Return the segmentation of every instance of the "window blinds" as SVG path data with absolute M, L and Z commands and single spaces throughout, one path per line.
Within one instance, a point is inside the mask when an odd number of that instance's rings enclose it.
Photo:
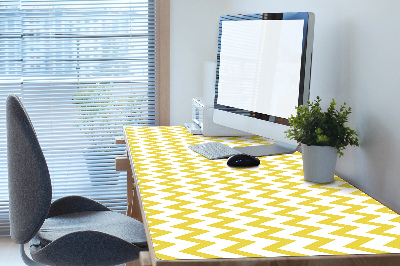
M 96 200 L 117 211 L 126 211 L 126 172 L 115 172 L 114 163 L 115 155 L 125 155 L 125 145 L 115 145 L 115 136 L 122 136 L 123 125 L 139 125 L 146 126 L 158 124 L 156 101 L 157 54 L 156 47 L 157 22 L 155 18 L 156 7 L 154 1 L 114 0 L 70 0 L 24 0 L 16 1 L 8 0 L 0 3 L 0 120 L 0 216 L 0 234 L 7 235 L 9 231 L 5 118 L 5 101 L 8 94 L 15 93 L 21 98 L 30 116 L 49 167 L 53 188 L 53 200 L 66 195 L 82 195 Z

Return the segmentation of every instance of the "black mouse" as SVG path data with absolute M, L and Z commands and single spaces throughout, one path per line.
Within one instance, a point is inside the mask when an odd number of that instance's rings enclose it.
M 260 164 L 260 160 L 258 158 L 245 154 L 236 154 L 238 155 L 234 155 L 228 158 L 227 163 L 228 166 L 239 167 L 246 167 L 257 166 Z

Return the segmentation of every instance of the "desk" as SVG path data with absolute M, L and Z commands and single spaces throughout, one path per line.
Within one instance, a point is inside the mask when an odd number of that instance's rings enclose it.
M 190 135 L 184 127 L 126 127 L 125 136 L 139 204 L 149 243 L 149 257 L 153 266 L 176 265 L 269 265 L 340 265 L 400 265 L 400 242 L 400 216 L 353 186 L 336 176 L 332 184 L 316 184 L 304 181 L 302 174 L 302 159 L 300 153 L 286 155 L 262 157 L 260 167 L 250 168 L 228 168 L 225 160 L 209 160 L 188 149 L 187 146 L 208 141 L 219 141 L 230 146 L 238 146 L 263 144 L 269 141 L 259 137 L 237 137 L 215 138 Z

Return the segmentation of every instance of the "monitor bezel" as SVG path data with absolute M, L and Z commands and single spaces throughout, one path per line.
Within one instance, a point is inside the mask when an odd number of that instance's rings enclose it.
M 228 112 L 262 120 L 287 126 L 290 126 L 287 117 L 278 117 L 267 114 L 255 112 L 250 110 L 246 110 L 234 107 L 218 104 L 218 91 L 220 64 L 221 46 L 222 32 L 222 21 L 229 21 L 254 20 L 304 20 L 303 35 L 303 46 L 301 58 L 300 79 L 299 85 L 298 106 L 305 104 L 309 98 L 311 72 L 311 68 L 313 36 L 308 36 L 311 34 L 313 35 L 313 31 L 309 31 L 310 20 L 311 22 L 314 18 L 314 14 L 310 12 L 285 12 L 283 13 L 264 13 L 245 15 L 241 14 L 235 15 L 224 15 L 220 17 L 217 60 L 215 89 L 214 108 L 216 109 Z M 308 43 L 310 38 L 312 42 Z

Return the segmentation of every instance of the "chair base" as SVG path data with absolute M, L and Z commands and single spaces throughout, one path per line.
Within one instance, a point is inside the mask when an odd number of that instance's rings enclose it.
M 30 258 L 29 258 L 25 252 L 24 245 L 25 244 L 20 244 L 20 251 L 23 262 L 27 265 L 32 266 L 45 266 L 45 264 L 42 264 L 34 261 Z

